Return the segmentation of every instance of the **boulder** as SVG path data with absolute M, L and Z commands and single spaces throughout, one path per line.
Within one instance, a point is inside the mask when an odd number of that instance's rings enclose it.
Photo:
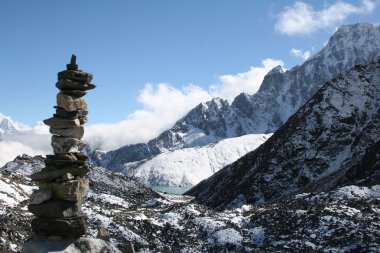
M 58 80 L 61 81 L 65 80 L 68 81 L 75 81 L 80 83 L 83 82 L 89 82 L 92 80 L 93 76 L 91 73 L 87 73 L 80 70 L 65 70 L 58 73 Z M 73 89 L 73 88 L 64 88 L 67 89 Z M 76 87 L 74 85 L 74 89 L 78 87 Z
M 68 119 L 56 117 L 54 117 L 47 119 L 43 120 L 44 124 L 45 124 L 51 127 L 60 129 L 63 128 L 69 128 L 73 127 L 80 126 L 80 122 L 79 119 Z
M 52 182 L 50 183 L 39 183 L 40 190 L 41 189 L 47 189 L 52 191 L 53 195 L 53 199 L 58 199 L 77 202 L 82 201 L 84 197 L 86 197 L 87 194 L 89 190 L 88 180 L 86 179 L 78 179 L 80 180 L 75 180 L 59 183 Z
M 84 127 L 82 126 L 78 126 L 80 127 L 63 128 L 59 129 L 60 128 L 54 128 L 50 127 L 50 130 L 49 128 L 51 134 L 59 135 L 65 137 L 70 137 L 78 139 L 82 139 L 82 138 L 84 134 Z M 80 123 L 82 124 L 81 120 Z
M 53 135 L 52 138 L 51 144 L 53 148 L 54 154 L 61 155 L 67 154 L 70 153 L 80 152 L 86 147 L 85 143 L 75 138 L 67 137 L 63 137 L 55 135 Z
M 30 199 L 29 203 L 32 204 L 37 205 L 43 203 L 43 202 L 48 200 L 52 198 L 52 192 L 49 190 L 35 190 L 30 197 Z
M 104 253 L 120 253 L 122 252 L 113 247 L 109 244 L 103 240 L 99 239 L 91 238 L 86 238 L 82 237 L 76 240 L 55 240 L 44 238 L 34 238 L 30 239 L 25 243 L 21 253 L 45 253 L 49 252 L 60 253 Z
M 60 236 L 64 238 L 78 238 L 86 233 L 87 227 L 87 216 L 79 216 L 81 217 L 64 218 L 60 219 L 56 219 L 36 218 L 32 220 L 31 225 L 32 229 L 37 235 L 56 236 Z
M 60 92 L 60 93 L 57 94 L 57 106 L 64 109 L 64 110 L 68 111 L 87 110 L 87 105 L 86 101 L 82 98 L 77 98 Z
M 81 202 L 77 202 L 58 200 L 50 200 L 39 204 L 32 204 L 28 205 L 28 210 L 36 216 L 42 218 L 65 218 L 77 216 L 81 213 L 80 212 Z
M 105 241 L 109 242 L 110 240 L 110 235 L 109 231 L 105 228 L 104 227 L 100 227 L 98 230 L 97 236 L 96 237 Z

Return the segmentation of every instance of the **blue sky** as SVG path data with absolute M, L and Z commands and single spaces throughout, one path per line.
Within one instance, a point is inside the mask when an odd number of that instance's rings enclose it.
M 320 50 L 335 30 L 342 24 L 365 22 L 379 23 L 380 13 L 377 0 L 339 1 L 256 1 L 246 0 L 226 1 L 222 0 L 164 1 L 96 1 L 2 0 L 0 4 L 0 112 L 26 124 L 34 124 L 52 115 L 57 91 L 55 87 L 56 73 L 64 69 L 72 53 L 77 55 L 80 68 L 94 74 L 94 82 L 98 87 L 85 97 L 90 106 L 89 125 L 125 123 L 118 130 L 130 133 L 148 125 L 158 125 L 137 140 L 144 140 L 169 126 L 196 104 L 213 96 L 220 96 L 231 100 L 234 94 L 242 91 L 253 92 L 253 88 L 247 87 L 251 81 L 254 87 L 258 77 L 280 62 L 288 69 L 297 64 L 301 64 L 307 56 Z M 262 65 L 265 59 L 270 59 L 266 67 Z M 162 119 L 158 124 L 156 119 Z

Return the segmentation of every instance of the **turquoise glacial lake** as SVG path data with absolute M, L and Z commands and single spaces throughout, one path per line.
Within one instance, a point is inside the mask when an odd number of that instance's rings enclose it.
M 192 188 L 193 187 L 181 187 L 163 186 L 151 186 L 149 187 L 155 191 L 164 192 L 177 195 L 181 195 L 187 191 L 188 190 Z

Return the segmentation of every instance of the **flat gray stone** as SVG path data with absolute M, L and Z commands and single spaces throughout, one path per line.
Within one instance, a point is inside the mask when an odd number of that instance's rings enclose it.
M 39 183 L 39 188 L 42 189 L 47 189 L 52 191 L 53 193 L 53 199 L 58 199 L 77 202 L 81 202 L 86 196 L 89 190 L 89 188 L 88 179 L 81 179 L 77 180 L 73 180 L 65 182 L 59 183 L 54 182 L 46 183 Z
M 25 243 L 21 253 L 46 253 L 50 252 L 59 253 L 120 253 L 122 252 L 113 247 L 102 239 L 88 238 L 82 237 L 76 240 L 61 240 L 43 239 L 33 238 L 29 240 Z
M 56 117 L 54 117 L 47 119 L 43 120 L 44 124 L 45 124 L 51 127 L 61 129 L 75 127 L 80 126 L 81 124 L 79 120 L 80 119 L 68 119 Z
M 84 117 L 88 114 L 88 111 L 86 110 L 68 111 L 64 110 L 64 109 L 57 106 L 53 107 L 56 109 L 56 114 L 53 115 L 56 117 L 58 117 L 68 119 L 75 119 L 79 118 Z
M 53 134 L 65 137 L 70 137 L 78 139 L 82 139 L 82 138 L 84 134 L 84 127 L 82 126 L 77 126 L 79 127 L 64 128 L 58 129 L 60 128 L 52 128 L 51 126 L 49 130 L 51 134 Z
M 87 110 L 87 105 L 86 101 L 82 98 L 77 98 L 60 92 L 60 93 L 57 94 L 57 106 L 64 109 L 65 111 L 69 111 Z
M 86 144 L 80 140 L 79 140 L 75 138 L 67 137 L 63 137 L 55 135 L 53 135 L 51 141 L 51 146 L 52 144 L 54 154 L 61 155 L 63 155 L 71 153 L 80 153 L 86 146 Z
M 52 192 L 49 190 L 43 190 L 39 189 L 39 190 L 34 191 L 31 196 L 30 199 L 29 203 L 32 204 L 40 204 L 52 198 Z
M 31 175 L 31 179 L 37 182 L 50 182 L 54 180 L 61 179 L 61 181 L 65 181 L 66 177 L 67 172 L 68 173 L 72 175 L 82 177 L 86 176 L 89 171 L 89 167 L 88 165 L 84 165 L 84 166 L 75 167 L 58 169 L 47 167 L 43 168 L 41 171 L 34 173 Z
M 80 213 L 81 202 L 77 202 L 58 200 L 50 200 L 39 204 L 32 204 L 28 205 L 28 210 L 32 213 L 37 217 L 44 218 L 64 218 L 78 216 Z
M 36 218 L 32 220 L 31 225 L 33 232 L 38 235 L 51 236 L 60 236 L 64 238 L 78 238 L 86 233 L 88 223 L 87 222 L 87 216 L 79 216 L 81 217 L 64 218 L 56 219 L 40 218 Z
M 88 165 L 88 160 L 63 160 L 65 159 L 60 160 L 47 158 L 44 161 L 45 165 L 48 167 L 54 167 L 58 169 L 66 168 L 71 167 L 75 167 L 84 166 Z

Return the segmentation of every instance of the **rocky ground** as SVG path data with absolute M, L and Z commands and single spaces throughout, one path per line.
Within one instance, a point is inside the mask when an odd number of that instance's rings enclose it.
M 126 251 L 128 243 L 132 242 L 136 252 L 380 252 L 380 185 L 368 187 L 347 186 L 331 192 L 315 194 L 302 194 L 275 204 L 259 205 L 247 205 L 235 209 L 218 212 L 192 202 L 192 197 L 156 193 L 123 176 L 106 171 L 101 168 L 94 168 L 90 174 L 90 192 L 82 210 L 89 216 L 90 226 L 88 236 L 95 237 L 100 227 L 106 227 L 111 234 L 111 243 L 122 251 Z M 28 177 L 15 172 L 11 172 L 3 169 L 0 175 L 0 252 L 19 252 L 23 242 L 32 234 L 29 226 L 32 216 L 27 210 L 27 199 L 35 187 Z

